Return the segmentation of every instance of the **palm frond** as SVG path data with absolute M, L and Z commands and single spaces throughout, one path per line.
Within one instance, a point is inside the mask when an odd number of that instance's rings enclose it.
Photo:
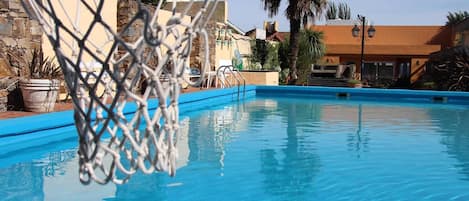
M 349 6 L 345 3 L 344 4 L 343 2 L 339 4 L 338 9 L 338 18 L 342 19 L 343 20 L 349 20 L 351 17 L 351 10 Z
M 448 15 L 446 16 L 447 20 L 446 25 L 455 25 L 463 21 L 467 18 L 469 18 L 469 12 L 467 11 L 460 11 L 456 12 L 448 12 Z
M 278 14 L 278 11 L 280 7 L 281 0 L 261 0 L 264 4 L 264 11 L 265 9 L 268 13 L 270 18 Z
M 328 7 L 326 13 L 326 19 L 333 20 L 333 19 L 337 19 L 337 7 L 335 3 L 334 2 L 330 2 L 329 4 L 328 2 Z

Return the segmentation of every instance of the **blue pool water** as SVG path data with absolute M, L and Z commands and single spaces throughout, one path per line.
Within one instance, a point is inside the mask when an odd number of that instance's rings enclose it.
M 258 96 L 239 103 L 211 106 L 209 110 L 199 110 L 185 113 L 181 118 L 184 126 L 179 144 L 180 156 L 177 175 L 172 178 L 163 173 L 148 175 L 137 174 L 126 185 L 81 185 L 78 180 L 76 136 L 70 137 L 54 143 L 25 149 L 11 153 L 0 153 L 0 200 L 207 200 L 359 200 L 469 200 L 469 107 L 443 104 L 421 104 L 382 102 L 366 102 L 339 100 L 323 100 L 307 98 L 291 98 L 264 96 Z M 74 128 L 67 128 L 61 132 L 74 132 Z

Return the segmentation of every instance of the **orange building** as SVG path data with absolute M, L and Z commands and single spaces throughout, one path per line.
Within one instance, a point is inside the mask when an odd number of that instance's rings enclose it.
M 440 26 L 375 26 L 376 31 L 374 38 L 365 37 L 364 58 L 364 70 L 362 80 L 367 79 L 371 81 L 378 79 L 387 79 L 391 80 L 406 79 L 412 83 L 416 81 L 423 73 L 424 67 L 430 53 L 439 51 L 452 45 L 452 33 L 451 28 Z M 358 76 L 360 72 L 361 60 L 361 37 L 352 37 L 352 31 L 353 25 L 314 25 L 311 29 L 324 32 L 324 39 L 326 46 L 326 56 L 317 64 L 324 66 L 332 66 L 342 64 L 356 64 L 355 72 Z

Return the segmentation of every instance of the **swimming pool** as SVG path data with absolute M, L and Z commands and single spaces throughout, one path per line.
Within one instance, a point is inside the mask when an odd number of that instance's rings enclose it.
M 28 128 L 21 132 L 14 133 L 4 130 L 0 121 L 2 145 L 0 156 L 0 199 L 5 200 L 469 200 L 469 117 L 469 100 L 466 94 L 331 88 L 294 88 L 261 87 L 248 89 L 246 98 L 238 102 L 225 90 L 193 94 L 186 98 L 187 106 L 181 106 L 183 128 L 179 143 L 180 157 L 178 163 L 179 168 L 176 177 L 172 178 L 163 173 L 150 175 L 136 174 L 127 185 L 96 185 L 84 186 L 79 183 L 76 153 L 76 140 L 73 127 L 55 125 L 53 129 L 39 129 L 35 132 Z M 31 135 L 44 136 L 56 136 L 45 144 Z M 208 96 L 213 97 L 202 104 L 199 100 Z M 29 135 L 28 139 L 20 138 Z

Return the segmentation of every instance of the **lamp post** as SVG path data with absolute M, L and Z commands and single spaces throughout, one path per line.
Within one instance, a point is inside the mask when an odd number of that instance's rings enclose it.
M 365 37 L 365 33 L 366 17 L 361 15 L 358 15 L 358 19 L 359 19 L 362 25 L 362 26 L 361 30 L 356 23 L 352 29 L 352 33 L 353 37 L 357 37 L 360 36 L 360 30 L 361 32 L 361 54 L 360 77 L 361 81 L 363 79 L 364 61 L 364 55 Z M 369 39 L 370 38 L 374 37 L 376 30 L 373 25 L 370 25 L 367 31 Z

